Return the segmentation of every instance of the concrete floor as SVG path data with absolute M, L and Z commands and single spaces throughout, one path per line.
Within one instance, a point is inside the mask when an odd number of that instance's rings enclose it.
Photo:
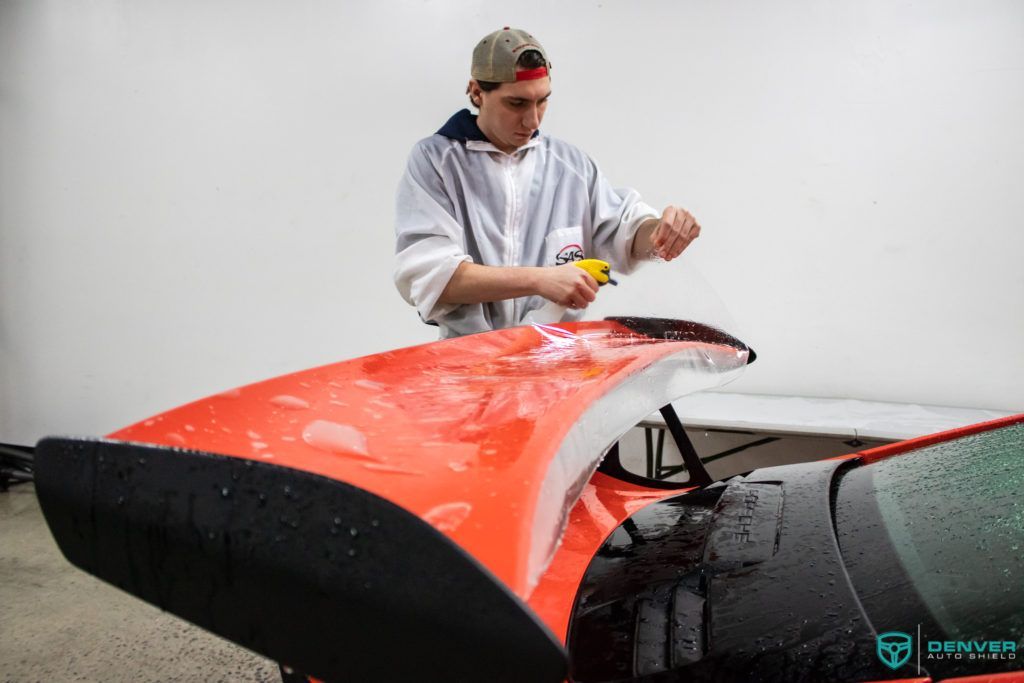
M 133 598 L 71 566 L 60 553 L 46 527 L 31 484 L 19 484 L 0 494 L 0 682 L 13 683 L 81 681 L 138 683 L 180 681 L 281 681 L 276 664 Z M 687 429 L 701 458 L 713 458 L 708 468 L 716 479 L 764 466 L 819 459 L 879 445 L 877 441 L 852 445 L 839 438 L 763 434 L 739 431 Z M 636 428 L 626 435 L 620 444 L 626 468 L 642 474 L 647 463 L 644 430 Z M 667 437 L 663 456 L 666 466 L 680 461 L 678 451 Z
M 73 567 L 63 558 L 46 526 L 31 484 L 18 484 L 0 495 L 0 679 L 5 683 L 62 683 L 66 681 L 154 683 L 158 682 L 281 681 L 276 664 L 149 605 Z

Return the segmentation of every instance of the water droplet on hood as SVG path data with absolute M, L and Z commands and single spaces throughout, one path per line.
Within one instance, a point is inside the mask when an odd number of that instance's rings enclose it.
M 274 405 L 284 408 L 294 410 L 307 409 L 311 406 L 308 402 L 303 399 L 288 395 L 279 395 L 270 399 L 270 402 Z
M 392 474 L 397 474 L 421 476 L 424 474 L 423 472 L 409 469 L 394 465 L 390 465 L 381 463 L 364 463 L 363 467 L 370 470 Z
M 382 461 L 382 457 L 373 455 L 369 452 L 366 438 L 362 432 L 351 426 L 323 420 L 316 420 L 305 427 L 302 436 L 304 441 L 315 448 L 334 453 L 354 455 L 375 460 Z
M 464 502 L 454 502 L 436 506 L 423 515 L 423 519 L 442 532 L 449 533 L 453 531 L 464 522 L 472 510 L 472 506 L 468 503 Z

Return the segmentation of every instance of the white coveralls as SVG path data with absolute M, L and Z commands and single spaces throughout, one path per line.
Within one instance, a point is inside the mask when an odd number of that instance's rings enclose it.
M 661 215 L 643 201 L 633 189 L 613 189 L 592 160 L 573 145 L 540 133 L 509 156 L 490 143 L 476 125 L 476 117 L 464 109 L 453 116 L 438 133 L 415 144 L 397 192 L 395 284 L 405 300 L 416 308 L 422 320 L 439 325 L 444 338 L 516 326 L 528 312 L 547 303 L 540 295 L 482 304 L 441 304 L 438 300 L 458 265 L 464 261 L 490 266 L 554 266 L 587 257 L 610 261 L 613 271 L 627 274 L 639 264 L 631 255 L 632 241 L 641 222 Z M 584 311 L 576 311 L 565 319 L 578 319 Z

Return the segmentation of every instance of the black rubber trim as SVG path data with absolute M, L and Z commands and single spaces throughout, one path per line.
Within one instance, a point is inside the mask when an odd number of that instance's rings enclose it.
M 565 650 L 533 613 L 472 557 L 417 516 L 373 494 L 343 482 L 271 464 L 215 454 L 107 440 L 47 438 L 36 449 L 37 494 L 47 522 L 63 553 L 73 564 L 146 601 L 261 654 L 324 681 L 563 681 L 567 668 Z
M 737 338 L 724 331 L 702 323 L 678 319 L 645 317 L 617 316 L 604 318 L 606 320 L 618 323 L 638 333 L 652 338 L 679 341 L 694 341 L 731 346 L 739 350 L 745 350 L 749 352 L 747 364 L 753 363 L 757 356 L 754 350 Z

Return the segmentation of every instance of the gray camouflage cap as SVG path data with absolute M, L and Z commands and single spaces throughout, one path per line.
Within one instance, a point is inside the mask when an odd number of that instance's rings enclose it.
M 474 49 L 472 61 L 471 76 L 478 81 L 495 82 L 511 82 L 541 78 L 549 75 L 548 70 L 551 65 L 543 48 L 533 36 L 522 30 L 506 27 L 483 38 Z M 525 50 L 536 50 L 544 57 L 547 67 L 516 72 L 516 61 Z

